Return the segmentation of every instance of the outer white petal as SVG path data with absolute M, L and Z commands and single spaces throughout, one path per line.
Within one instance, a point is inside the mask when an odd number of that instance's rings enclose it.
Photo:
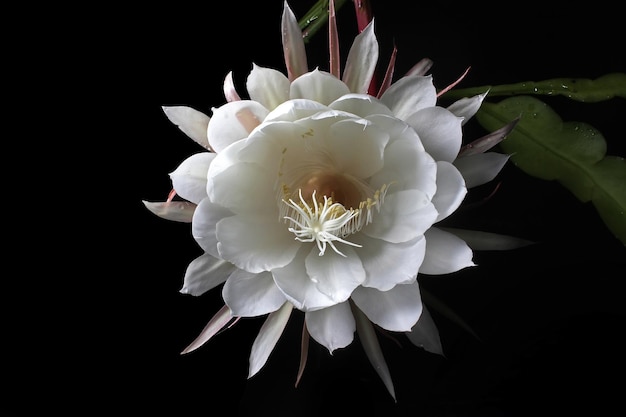
M 261 123 L 270 111 L 259 103 L 251 100 L 240 100 L 227 103 L 220 107 L 214 108 L 212 117 L 208 125 L 207 132 L 208 139 L 212 149 L 219 153 L 231 144 L 248 136 L 253 127 Z
M 295 240 L 293 234 L 274 216 L 235 215 L 221 220 L 217 223 L 216 233 L 218 240 L 218 250 L 221 257 L 228 260 L 240 268 L 253 273 L 267 271 L 287 265 L 294 257 L 301 243 Z
M 240 162 L 232 165 L 212 178 L 211 199 L 235 213 L 249 212 L 264 213 L 277 213 L 274 184 L 276 177 L 276 173 L 270 173 L 258 164 Z
M 305 260 L 307 255 L 312 251 L 317 251 L 317 248 L 311 249 L 310 245 L 303 245 L 296 256 L 291 263 L 281 268 L 277 268 L 271 271 L 273 275 L 275 283 L 288 299 L 298 310 L 305 311 L 312 311 L 331 306 L 337 303 L 334 300 L 318 290 L 316 285 L 310 278 L 307 273 L 305 266 Z
M 462 141 L 462 119 L 442 107 L 431 107 L 418 111 L 406 119 L 407 123 L 413 127 L 421 139 L 426 150 L 435 160 L 452 162 L 457 156 L 461 147 Z
M 446 228 L 448 227 L 440 229 L 450 232 L 464 240 L 473 250 L 508 250 L 515 249 L 533 244 L 533 242 L 525 239 L 513 236 L 481 231 L 453 228 Z
M 290 99 L 296 99 L 303 98 L 313 100 L 325 105 L 329 104 L 340 97 L 350 92 L 347 86 L 340 80 L 329 73 L 315 69 L 315 70 L 302 75 L 292 82 L 290 92 Z
M 285 0 L 283 7 L 283 13 L 281 23 L 282 42 L 285 62 L 289 75 L 289 79 L 293 80 L 308 70 L 307 57 L 302 33 L 297 20 L 293 12 Z
M 281 308 L 270 314 L 265 321 L 258 334 L 253 344 L 249 361 L 250 362 L 248 379 L 253 376 L 263 367 L 270 355 L 283 332 L 293 309 L 293 307 L 290 303 L 286 302 Z
M 184 294 L 189 294 L 198 296 L 216 287 L 226 281 L 227 279 L 236 269 L 233 265 L 221 259 L 217 258 L 205 253 L 190 262 L 186 270 L 182 287 L 180 292 Z
M 401 119 L 406 121 L 409 116 L 422 109 L 432 107 L 436 105 L 437 97 L 437 93 L 432 81 L 432 76 L 417 76 L 406 76 L 393 83 L 383 94 L 380 99 L 385 104 L 390 108 L 397 118 Z
M 398 285 L 387 291 L 382 291 L 372 288 L 360 287 L 353 292 L 352 299 L 354 302 L 372 322 L 390 331 L 409 331 L 415 324 L 418 320 L 422 312 L 422 305 L 418 282 L 404 285 Z
M 466 242 L 453 234 L 439 229 L 440 228 L 432 227 L 425 233 L 426 241 L 426 256 L 420 268 L 419 273 L 430 275 L 438 275 L 452 273 L 471 266 L 475 266 L 472 260 L 473 252 Z
M 451 163 L 443 161 L 437 161 L 437 191 L 432 201 L 439 214 L 436 221 L 439 221 L 447 217 L 459 207 L 467 193 L 467 189 L 465 185 L 465 180 L 461 174 Z
M 305 99 L 292 99 L 281 104 L 269 113 L 265 120 L 266 122 L 271 121 L 296 121 L 296 120 L 311 116 L 320 112 L 328 110 L 328 107 L 313 100 Z
M 311 280 L 315 283 L 318 290 L 326 295 L 336 303 L 339 303 L 347 300 L 354 289 L 360 285 L 365 279 L 365 271 L 360 259 L 352 247 L 340 244 L 342 253 L 347 257 L 343 257 L 335 252 L 329 247 L 323 256 L 319 256 L 319 251 L 313 250 L 308 254 L 305 260 L 306 270 Z
M 205 251 L 215 257 L 219 257 L 217 249 L 216 224 L 220 219 L 233 215 L 231 211 L 219 205 L 213 203 L 208 199 L 204 199 L 197 207 L 194 213 L 191 230 L 194 238 L 200 247 Z
M 384 292 L 399 284 L 406 284 L 414 282 L 425 254 L 426 241 L 422 235 L 408 242 L 398 243 L 390 243 L 380 239 L 369 238 L 363 234 L 360 234 L 352 241 L 361 245 L 357 252 L 361 259 L 366 273 L 366 278 L 362 285 L 366 287 L 372 287 Z
M 433 223 L 437 216 L 437 212 L 434 206 L 423 192 L 416 190 L 404 190 L 386 196 L 381 208 L 380 212 L 374 214 L 373 222 L 364 228 L 362 232 L 371 237 L 378 238 L 394 243 L 406 242 L 415 238 L 423 234 Z
M 511 156 L 494 152 L 481 153 L 465 156 L 456 159 L 453 164 L 461 173 L 465 179 L 467 187 L 470 188 L 484 184 L 494 179 L 504 166 Z
M 164 219 L 186 223 L 191 223 L 196 208 L 196 204 L 185 201 L 177 201 L 151 202 L 143 200 L 142 201 L 146 208 L 156 215 Z
M 207 127 L 211 117 L 190 107 L 184 106 L 163 106 L 162 109 L 170 121 L 179 127 L 179 129 L 192 139 L 205 148 L 209 149 L 209 144 L 207 136 Z
M 374 19 L 363 29 L 360 34 L 356 36 L 350 49 L 346 60 L 346 64 L 342 79 L 349 88 L 350 91 L 356 93 L 366 93 L 370 85 L 378 61 L 379 49 L 374 29 Z
M 409 332 L 406 333 L 409 340 L 415 345 L 429 352 L 443 355 L 443 349 L 437 326 L 425 305 L 423 305 L 422 313 L 418 321 Z
M 333 109 L 352 113 L 360 117 L 364 117 L 376 114 L 381 114 L 390 116 L 394 116 L 389 108 L 379 100 L 376 98 L 366 94 L 358 94 L 347 94 L 330 103 L 329 107 Z
M 414 129 L 404 122 L 394 116 L 389 116 L 382 114 L 373 114 L 364 118 L 373 122 L 378 127 L 384 130 L 389 134 L 391 143 L 397 140 L 406 140 L 414 144 L 417 150 L 425 151 L 420 139 Z
M 275 285 L 272 276 L 269 272 L 263 272 L 258 274 L 237 270 L 230 275 L 223 288 L 222 294 L 225 302 L 232 312 L 233 316 L 246 317 L 253 317 L 267 314 L 276 310 L 286 302 L 285 297 Z
M 207 183 L 207 174 L 211 163 L 217 154 L 209 152 L 201 152 L 192 155 L 183 161 L 174 171 L 169 174 L 174 189 L 180 197 L 197 204 L 203 199 L 207 197 L 207 193 L 206 189 Z
M 457 116 L 463 118 L 462 124 L 465 125 L 476 113 L 480 108 L 485 97 L 486 97 L 487 93 L 483 93 L 469 98 L 463 98 L 453 103 L 447 107 L 448 110 Z
M 346 347 L 353 341 L 356 328 L 356 324 L 348 302 L 344 302 L 330 307 L 315 311 L 307 312 L 305 318 L 307 329 L 312 338 L 327 348 L 331 354 L 336 349 Z
M 271 110 L 289 99 L 290 82 L 284 74 L 274 69 L 261 67 L 253 63 L 253 68 L 248 77 L 246 83 L 247 90 L 251 99 L 260 103 L 269 110 Z

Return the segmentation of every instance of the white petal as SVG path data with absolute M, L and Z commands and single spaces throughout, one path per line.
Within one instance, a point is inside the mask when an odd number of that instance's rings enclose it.
M 481 231 L 452 228 L 445 228 L 441 228 L 441 229 L 449 232 L 464 240 L 473 250 L 509 250 L 519 248 L 533 244 L 533 242 L 525 239 L 513 236 Z
M 321 257 L 318 250 L 312 250 L 307 256 L 305 262 L 306 270 L 311 280 L 315 283 L 318 290 L 332 299 L 336 304 L 347 300 L 354 289 L 360 285 L 365 279 L 365 271 L 360 259 L 352 247 L 346 245 L 338 244 L 342 246 L 339 250 L 347 257 L 340 256 L 329 247 Z
M 192 139 L 205 148 L 209 149 L 209 143 L 207 137 L 207 129 L 210 118 L 209 116 L 190 107 L 184 106 L 163 106 L 162 109 L 170 121 L 179 127 L 179 129 Z
M 289 99 L 290 82 L 286 76 L 279 71 L 269 68 L 261 67 L 253 63 L 253 68 L 248 77 L 246 83 L 247 90 L 251 99 L 260 103 L 269 110 L 271 110 Z
M 457 156 L 461 147 L 462 141 L 462 129 L 461 125 L 462 119 L 442 107 L 430 107 L 414 113 L 406 120 L 408 124 L 412 126 L 419 136 L 426 150 L 435 160 L 452 162 Z
M 208 199 L 204 199 L 198 206 L 194 214 L 191 231 L 194 238 L 200 247 L 206 252 L 215 257 L 219 257 L 217 249 L 216 224 L 220 219 L 233 215 L 231 211 L 219 205 L 213 203 Z
M 364 94 L 347 94 L 330 103 L 329 107 L 333 109 L 348 112 L 356 115 L 362 117 L 378 114 L 393 116 L 393 114 L 389 108 L 379 100 L 377 98 Z
M 397 140 L 406 140 L 414 144 L 415 148 L 423 152 L 425 149 L 422 144 L 420 139 L 414 129 L 403 121 L 393 116 L 389 116 L 382 114 L 373 114 L 364 118 L 373 122 L 378 127 L 386 131 L 389 135 L 390 139 L 389 144 Z
M 453 164 L 461 173 L 465 179 L 467 187 L 470 188 L 484 184 L 494 179 L 504 166 L 511 156 L 494 152 L 481 153 L 465 156 L 456 159 Z
M 206 253 L 191 261 L 186 270 L 182 287 L 180 293 L 198 296 L 216 287 L 224 282 L 236 268 L 231 264 L 221 259 L 216 258 Z
M 349 88 L 350 92 L 359 93 L 367 93 L 378 61 L 379 49 L 374 29 L 374 20 L 372 19 L 359 35 L 356 36 L 347 56 L 345 69 L 343 75 L 343 80 Z
M 463 119 L 462 124 L 465 125 L 476 113 L 479 110 L 482 103 L 487 94 L 488 93 L 484 93 L 468 98 L 463 98 L 451 104 L 447 109 L 458 117 L 462 117 Z
M 301 243 L 295 240 L 293 234 L 274 216 L 235 215 L 221 220 L 217 223 L 216 233 L 218 240 L 218 250 L 221 257 L 228 260 L 240 268 L 250 272 L 256 273 L 267 271 L 287 265 L 294 257 Z
M 222 152 L 229 145 L 248 136 L 251 130 L 250 127 L 261 123 L 270 111 L 258 102 L 247 100 L 240 100 L 227 103 L 218 108 L 214 108 L 212 117 L 208 125 L 207 132 L 209 142 L 212 148 L 216 152 Z
M 383 167 L 383 150 L 389 138 L 387 134 L 364 119 L 353 119 L 336 122 L 332 125 L 328 133 L 328 148 L 339 171 L 361 179 L 368 178 Z
M 366 287 L 371 287 L 385 292 L 398 284 L 407 284 L 415 281 L 419 268 L 424 258 L 426 242 L 423 235 L 407 242 L 399 243 L 390 243 L 380 239 L 370 238 L 360 233 L 352 242 L 363 245 L 357 252 L 361 259 L 366 273 L 366 278 L 362 285 Z
M 312 338 L 328 349 L 330 353 L 339 348 L 343 348 L 347 346 L 353 341 L 356 328 L 355 321 L 348 302 L 344 302 L 334 306 L 306 313 L 305 318 L 307 329 Z
M 249 362 L 250 362 L 248 378 L 254 376 L 265 364 L 270 355 L 283 332 L 286 325 L 291 314 L 293 307 L 290 303 L 286 302 L 282 307 L 269 315 L 262 326 L 252 346 Z
M 425 233 L 426 241 L 426 256 L 420 268 L 419 273 L 431 275 L 438 275 L 452 273 L 467 267 L 474 266 L 472 259 L 473 255 L 472 251 L 465 241 L 451 233 L 433 227 Z
M 227 306 L 223 306 L 211 319 L 192 343 L 185 348 L 180 354 L 185 354 L 195 350 L 200 347 L 209 340 L 229 323 L 232 318 L 231 313 Z
M 436 220 L 437 222 L 447 217 L 459 207 L 467 193 L 467 189 L 465 185 L 465 180 L 461 174 L 451 163 L 443 161 L 437 161 L 437 191 L 432 200 L 432 202 L 439 213 Z
M 305 264 L 305 258 L 312 250 L 316 252 L 317 248 L 313 249 L 308 245 L 302 245 L 293 261 L 284 267 L 275 269 L 271 271 L 273 275 L 275 283 L 287 298 L 298 310 L 305 311 L 310 311 L 317 310 L 334 305 L 336 302 L 326 295 L 318 290 L 315 284 L 309 277 L 306 271 Z
M 363 229 L 363 233 L 371 237 L 383 239 L 390 242 L 395 243 L 405 242 L 413 239 L 423 234 L 433 223 L 437 216 L 437 212 L 434 206 L 423 192 L 416 190 L 404 190 L 386 196 L 381 208 L 380 212 L 374 214 L 373 222 Z
M 276 310 L 286 302 L 285 297 L 275 285 L 272 276 L 269 272 L 263 272 L 258 274 L 237 270 L 230 275 L 223 288 L 222 294 L 225 302 L 232 312 L 233 316 L 244 317 L 254 317 L 270 313 Z
M 289 75 L 289 79 L 292 80 L 309 70 L 308 67 L 303 35 L 298 22 L 286 0 L 284 2 L 281 24 L 282 42 L 285 62 Z
M 437 93 L 432 81 L 432 76 L 417 76 L 406 76 L 393 83 L 383 94 L 380 99 L 385 104 L 390 108 L 397 118 L 406 121 L 409 116 L 418 111 L 424 108 L 435 106 L 437 99 Z
M 299 77 L 291 83 L 290 99 L 297 99 L 302 98 L 316 101 L 322 104 L 327 105 L 342 96 L 350 92 L 347 86 L 340 80 L 329 73 L 317 69 Z
M 233 164 L 212 178 L 211 200 L 235 213 L 239 213 L 252 211 L 258 214 L 265 213 L 277 213 L 274 185 L 276 178 L 276 172 L 269 172 L 258 164 L 241 162 Z
M 216 155 L 215 153 L 207 152 L 202 152 L 192 155 L 183 161 L 174 171 L 169 174 L 174 189 L 179 196 L 198 205 L 201 200 L 207 197 L 207 193 L 206 189 L 207 183 L 207 175 L 209 167 Z
M 418 321 L 409 332 L 406 333 L 409 340 L 415 345 L 429 352 L 443 355 L 443 349 L 438 329 L 429 312 L 425 305 L 423 305 L 422 313 Z
M 266 122 L 271 121 L 295 121 L 318 113 L 322 111 L 328 110 L 328 107 L 313 100 L 305 99 L 292 99 L 281 104 L 269 113 L 265 120 Z
M 374 323 L 390 331 L 409 331 L 415 324 L 418 320 L 422 311 L 422 305 L 418 282 L 412 284 L 398 285 L 387 291 L 382 291 L 372 288 L 360 287 L 353 292 L 352 299 L 361 311 Z
M 143 200 L 142 201 L 146 208 L 156 215 L 164 219 L 174 221 L 188 223 L 192 222 L 192 219 L 197 206 L 193 203 L 186 201 L 176 201 L 154 202 L 150 202 Z

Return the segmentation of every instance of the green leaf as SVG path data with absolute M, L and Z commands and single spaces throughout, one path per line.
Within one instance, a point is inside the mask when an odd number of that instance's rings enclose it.
M 517 117 L 521 117 L 515 128 L 500 144 L 503 151 L 511 155 L 511 161 L 529 175 L 546 180 L 556 180 L 568 189 L 582 202 L 592 202 L 602 219 L 612 232 L 626 245 L 626 161 L 622 157 L 606 156 L 606 141 L 600 132 L 588 124 L 581 122 L 563 122 L 557 113 L 542 101 L 530 96 L 518 96 L 505 99 L 498 103 L 483 103 L 475 118 L 486 130 L 496 130 Z
M 443 95 L 447 98 L 454 99 L 476 95 L 489 91 L 489 97 L 519 95 L 533 95 L 564 96 L 580 102 L 598 102 L 607 100 L 617 97 L 626 98 L 626 73 L 609 73 L 594 80 L 583 78 L 557 78 L 540 81 L 529 81 L 511 84 L 506 84 L 491 86 L 474 87 L 462 89 L 453 89 Z

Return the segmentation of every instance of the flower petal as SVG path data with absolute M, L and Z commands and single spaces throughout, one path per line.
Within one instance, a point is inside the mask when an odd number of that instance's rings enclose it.
M 199 296 L 225 282 L 230 275 L 234 272 L 236 268 L 228 262 L 205 253 L 191 261 L 186 270 L 182 287 L 179 293 Z
M 292 304 L 299 310 L 307 312 L 331 306 L 337 303 L 326 295 L 318 290 L 315 284 L 309 277 L 305 268 L 305 261 L 306 257 L 312 250 L 310 246 L 306 245 L 302 245 L 296 256 L 291 263 L 281 268 L 276 268 L 271 271 L 274 278 L 274 282 Z
M 509 250 L 516 249 L 533 244 L 534 242 L 518 237 L 494 233 L 489 232 L 445 227 L 440 229 L 449 232 L 464 240 L 472 250 Z
M 248 378 L 254 376 L 265 364 L 284 330 L 292 311 L 293 307 L 290 303 L 286 302 L 277 310 L 269 315 L 262 326 L 252 346 L 249 362 L 249 371 Z
M 350 92 L 347 86 L 340 80 L 328 73 L 315 69 L 315 70 L 302 75 L 292 82 L 290 92 L 290 99 L 296 99 L 303 98 L 313 100 L 325 105 L 329 104 L 340 97 Z
M 476 266 L 472 261 L 473 253 L 465 241 L 451 233 L 447 232 L 435 227 L 431 227 L 425 234 L 426 240 L 426 256 L 420 268 L 419 273 L 430 275 L 438 275 L 452 273 L 471 266 Z
M 348 346 L 353 341 L 356 328 L 355 321 L 348 302 L 343 302 L 330 307 L 315 311 L 310 311 L 306 313 L 305 318 L 307 329 L 312 338 L 327 348 L 331 354 L 334 350 Z
M 356 115 L 362 117 L 378 114 L 393 116 L 393 114 L 389 108 L 379 100 L 377 98 L 364 94 L 359 94 L 351 93 L 341 97 L 329 104 L 330 108 L 355 114 Z
M 275 216 L 265 215 L 237 215 L 220 220 L 217 224 L 216 234 L 218 239 L 218 250 L 221 257 L 231 262 L 240 268 L 253 273 L 258 273 L 287 265 L 294 257 L 301 243 L 295 240 L 293 234 L 280 224 Z
M 179 196 L 198 205 L 201 200 L 207 197 L 207 175 L 209 167 L 216 155 L 215 153 L 207 152 L 201 152 L 192 155 L 183 161 L 174 171 L 169 174 L 174 189 Z
M 244 317 L 254 317 L 270 313 L 276 310 L 286 302 L 285 297 L 274 283 L 272 276 L 269 272 L 264 272 L 257 274 L 240 270 L 236 270 L 230 275 L 223 288 L 222 294 L 225 302 L 232 312 L 233 316 Z
M 196 204 L 184 201 L 147 202 L 149 201 L 142 200 L 142 202 L 146 208 L 156 215 L 164 219 L 178 222 L 191 223 L 196 208 Z
M 289 99 L 290 82 L 286 76 L 279 71 L 269 68 L 261 67 L 253 63 L 253 68 L 248 77 L 246 83 L 247 90 L 251 99 L 260 103 L 270 111 Z
M 347 300 L 354 289 L 360 285 L 365 279 L 365 271 L 360 259 L 351 246 L 343 245 L 340 249 L 346 257 L 344 257 L 329 249 L 321 257 L 318 250 L 312 250 L 307 256 L 305 262 L 306 270 L 310 278 L 316 285 L 318 290 L 332 299 L 336 304 Z
M 240 100 L 226 103 L 222 106 L 217 108 L 213 108 L 213 115 L 208 125 L 207 132 L 208 139 L 211 147 L 215 152 L 221 152 L 229 145 L 248 136 L 250 132 L 249 126 L 241 121 L 243 120 L 256 119 L 259 123 L 263 121 L 269 112 L 269 110 L 259 103 L 251 100 Z
M 212 318 L 203 329 L 193 342 L 184 349 L 180 354 L 185 354 L 195 350 L 208 341 L 232 320 L 232 316 L 230 311 L 225 304 Z
M 404 190 L 387 195 L 381 207 L 380 212 L 375 214 L 373 222 L 364 228 L 362 232 L 371 237 L 383 239 L 390 242 L 395 243 L 405 242 L 413 239 L 424 233 L 433 223 L 437 216 L 437 212 L 434 206 L 423 192 L 418 190 Z
M 239 213 L 252 211 L 258 213 L 277 213 L 274 185 L 276 174 L 269 172 L 258 164 L 242 162 L 233 164 L 212 178 L 211 200 L 230 210 L 234 213 Z
M 213 203 L 208 199 L 203 199 L 198 206 L 194 215 L 191 229 L 192 235 L 200 247 L 206 252 L 215 257 L 219 257 L 217 249 L 216 224 L 220 219 L 233 215 L 231 211 L 219 205 Z
M 374 19 L 355 37 L 348 54 L 342 80 L 348 87 L 350 92 L 359 93 L 367 93 L 369 87 L 377 64 L 379 52 L 379 48 L 374 29 Z
M 412 75 L 403 77 L 394 83 L 384 92 L 380 98 L 382 102 L 390 108 L 397 118 L 406 121 L 409 116 L 422 109 L 436 106 L 437 96 L 436 90 L 433 84 L 431 75 L 425 76 Z
M 511 155 L 502 154 L 495 152 L 478 153 L 458 158 L 453 162 L 454 166 L 459 170 L 465 179 L 468 188 L 472 188 L 486 183 L 494 179 L 504 166 L 509 159 Z
M 409 332 L 406 332 L 408 339 L 415 345 L 429 352 L 438 354 L 444 356 L 443 349 L 438 329 L 429 312 L 424 304 L 422 307 L 422 313 L 417 323 L 413 326 Z
M 467 193 L 467 189 L 465 185 L 465 180 L 461 174 L 451 163 L 443 161 L 437 161 L 437 178 L 436 183 L 437 187 L 437 191 L 432 200 L 432 202 L 439 213 L 436 220 L 437 222 L 447 217 L 459 207 Z
M 265 121 L 293 121 L 314 115 L 322 111 L 328 110 L 328 107 L 313 100 L 305 99 L 292 99 L 281 104 L 271 111 L 266 118 Z
M 163 106 L 162 109 L 170 121 L 179 127 L 179 129 L 192 139 L 203 147 L 209 150 L 209 142 L 207 136 L 207 129 L 210 118 L 209 116 L 188 106 Z
M 461 125 L 462 119 L 442 107 L 430 107 L 414 113 L 406 119 L 407 123 L 415 129 L 428 153 L 437 161 L 445 161 L 452 162 L 457 156 L 461 147 L 462 141 L 462 129 Z
M 358 234 L 353 242 L 361 245 L 357 253 L 360 257 L 366 272 L 366 278 L 362 285 L 366 287 L 376 288 L 381 291 L 386 291 L 399 284 L 406 284 L 414 282 L 425 254 L 426 241 L 423 236 L 401 243 L 390 243 L 383 240 L 370 238 L 363 234 Z
M 484 94 L 479 94 L 472 97 L 459 99 L 446 108 L 448 110 L 458 117 L 463 117 L 462 125 L 465 125 L 476 113 L 479 109 L 487 94 L 488 93 L 482 93 Z
M 284 4 L 281 24 L 282 42 L 285 62 L 288 73 L 289 80 L 293 80 L 308 70 L 307 58 L 305 48 L 302 32 L 300 28 L 297 20 L 293 12 L 290 8 L 286 0 Z
M 408 331 L 415 325 L 419 318 L 422 311 L 422 305 L 418 282 L 410 284 L 398 285 L 387 291 L 380 291 L 374 288 L 360 287 L 355 290 L 352 295 L 352 299 L 358 308 L 374 323 L 390 331 Z

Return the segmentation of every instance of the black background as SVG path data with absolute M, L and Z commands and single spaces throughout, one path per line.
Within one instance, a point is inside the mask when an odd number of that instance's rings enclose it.
M 626 249 L 605 226 L 590 203 L 582 203 L 558 183 L 532 178 L 509 163 L 494 182 L 470 191 L 468 202 L 479 202 L 500 185 L 491 199 L 455 214 L 456 225 L 532 239 L 537 244 L 513 251 L 475 252 L 476 267 L 445 276 L 422 278 L 422 285 L 460 315 L 479 336 L 479 340 L 435 310 L 446 358 L 424 352 L 398 336 L 398 342 L 380 337 L 396 390 L 397 402 L 392 400 L 356 341 L 331 355 L 313 342 L 307 367 L 298 388 L 294 387 L 298 365 L 302 316 L 296 313 L 263 370 L 247 380 L 248 355 L 262 319 L 243 320 L 196 351 L 180 355 L 222 304 L 219 289 L 198 297 L 179 294 L 185 268 L 200 252 L 190 235 L 189 225 L 164 221 L 147 211 L 140 200 L 163 201 L 170 189 L 168 173 L 199 147 L 167 120 L 160 106 L 187 105 L 209 114 L 211 107 L 223 105 L 222 80 L 232 69 L 239 92 L 245 96 L 245 79 L 253 63 L 285 71 L 280 36 L 281 1 L 231 2 L 201 7 L 182 3 L 153 4 L 146 8 L 103 10 L 103 19 L 88 30 L 98 34 L 85 43 L 91 69 L 77 85 L 87 88 L 88 101 L 76 102 L 88 118 L 95 144 L 73 147 L 92 166 L 89 175 L 66 177 L 80 202 L 74 222 L 78 233 L 64 236 L 72 242 L 36 278 L 46 284 L 26 291 L 22 283 L 6 287 L 5 345 L 1 410 L 8 415 L 38 415 L 39 410 L 80 415 L 239 415 L 243 416 L 330 415 L 334 412 L 392 416 L 485 416 L 623 412 L 625 359 L 623 286 Z M 394 44 L 398 47 L 396 78 L 424 56 L 434 60 L 432 71 L 437 88 L 443 88 L 472 67 L 459 88 L 566 77 L 594 78 L 610 72 L 624 72 L 623 31 L 617 7 L 596 3 L 583 9 L 543 2 L 481 8 L 473 4 L 372 1 L 383 67 Z M 608 154 L 626 156 L 623 125 L 626 109 L 623 98 L 586 104 L 553 97 L 543 98 L 566 120 L 585 121 L 604 133 Z M 337 14 L 343 60 L 358 29 L 350 0 Z M 328 69 L 327 34 L 321 30 L 307 45 L 310 68 Z M 314 1 L 290 2 L 297 17 L 302 16 Z M 65 227 L 44 245 L 52 250 L 63 242 Z M 467 139 L 485 134 L 478 124 L 466 124 Z M 97 187 L 75 186 L 77 181 L 92 181 Z

